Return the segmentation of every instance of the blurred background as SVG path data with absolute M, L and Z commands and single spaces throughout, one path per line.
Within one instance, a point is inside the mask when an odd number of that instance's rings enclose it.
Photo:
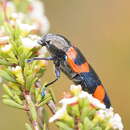
M 75 45 L 80 48 L 83 53 L 89 62 L 93 67 L 96 71 L 101 79 L 110 97 L 114 110 L 120 114 L 122 118 L 125 127 L 124 130 L 130 130 L 130 113 L 127 111 L 130 110 L 130 60 L 129 56 L 130 52 L 130 9 L 129 7 L 130 3 L 128 0 L 124 1 L 120 0 L 106 0 L 108 1 L 100 0 L 44 0 L 45 10 L 51 26 L 50 31 L 52 33 L 57 33 L 62 34 L 68 38 Z M 1 115 L 0 122 L 0 130 L 17 130 L 19 125 L 19 130 L 24 130 L 25 128 L 24 124 L 26 119 L 26 114 L 23 112 L 6 106 L 1 103 L 0 106 L 0 117 Z M 54 86 L 54 90 L 56 95 L 60 100 L 61 93 L 69 87 L 72 83 L 66 76 L 62 74 L 61 78 Z M 49 64 L 46 74 L 43 79 L 50 81 L 55 77 L 52 74 L 53 69 L 52 64 Z

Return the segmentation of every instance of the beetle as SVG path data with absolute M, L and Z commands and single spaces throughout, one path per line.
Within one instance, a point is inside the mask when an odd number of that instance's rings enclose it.
M 58 34 L 47 34 L 41 38 L 38 42 L 41 46 L 45 46 L 49 52 L 51 56 L 52 57 L 42 58 L 35 57 L 33 58 L 28 60 L 28 62 L 31 62 L 35 60 L 52 60 L 55 66 L 55 69 L 56 79 L 49 83 L 44 87 L 46 87 L 52 84 L 57 81 L 60 77 L 60 73 L 61 71 L 65 73 L 75 84 L 80 84 L 82 88 L 83 91 L 86 91 L 91 94 L 96 98 L 98 99 L 106 105 L 106 108 L 110 108 L 111 104 L 108 96 L 101 81 L 96 73 L 89 63 L 87 61 L 84 56 L 77 47 L 73 46 L 70 41 L 63 36 Z

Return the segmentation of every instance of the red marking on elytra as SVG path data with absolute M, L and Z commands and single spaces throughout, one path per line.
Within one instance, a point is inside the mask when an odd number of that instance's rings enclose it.
M 73 47 L 69 48 L 69 49 L 66 54 L 67 54 L 67 61 L 71 67 L 74 72 L 80 73 L 85 72 L 89 72 L 89 66 L 87 62 L 83 63 L 85 64 L 78 65 L 74 63 L 74 59 L 77 57 L 77 53 Z
M 103 86 L 101 85 L 97 86 L 97 87 L 93 95 L 94 97 L 98 99 L 99 99 L 102 103 L 105 96 L 105 91 Z

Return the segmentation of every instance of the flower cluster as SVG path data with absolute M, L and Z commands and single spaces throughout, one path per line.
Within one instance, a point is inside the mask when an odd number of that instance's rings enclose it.
M 123 130 L 123 126 L 120 115 L 118 114 L 113 112 L 113 108 L 107 109 L 104 104 L 103 104 L 97 99 L 96 99 L 91 95 L 86 92 L 82 91 L 81 87 L 79 84 L 78 86 L 72 85 L 70 88 L 70 93 L 65 93 L 65 97 L 59 102 L 63 105 L 62 106 L 56 113 L 56 114 L 51 117 L 49 121 L 51 122 L 56 121 L 56 123 L 60 128 L 67 129 L 73 129 L 90 130 L 90 129 L 95 130 Z
M 41 50 L 40 46 L 37 44 L 37 40 L 40 38 L 37 34 L 46 34 L 49 28 L 49 23 L 47 17 L 45 16 L 43 3 L 38 0 L 37 1 L 31 0 L 33 1 L 27 0 L 22 1 L 17 1 L 13 0 L 15 1 L 1 1 L 0 4 L 0 18 L 1 22 L 0 25 L 3 25 L 1 26 L 0 35 L 0 50 L 1 54 L 0 59 L 0 64 L 2 65 L 6 62 L 8 62 L 9 65 L 9 60 L 7 60 L 7 56 L 8 54 L 8 59 L 13 56 L 12 52 L 14 49 L 14 45 L 12 44 L 14 41 L 14 36 L 15 34 L 20 43 L 23 49 L 27 51 L 26 53 L 30 51 L 32 54 L 32 50 L 34 55 L 35 56 L 44 57 L 46 53 L 46 48 L 42 48 Z M 44 61 L 38 61 L 39 64 L 35 66 L 35 69 L 38 71 L 41 67 L 45 66 L 46 62 Z M 15 63 L 17 65 L 14 65 L 12 70 L 16 67 L 17 69 L 19 65 L 16 63 Z M 6 54 L 6 61 L 3 59 Z M 1 82 L 3 80 L 1 79 L 0 79 Z M 28 55 L 29 56 L 25 58 L 27 58 L 30 56 Z M 30 54 L 31 56 L 33 55 L 31 54 Z M 0 68 L 2 68 L 1 65 Z M 23 53 L 25 52 L 20 52 Z

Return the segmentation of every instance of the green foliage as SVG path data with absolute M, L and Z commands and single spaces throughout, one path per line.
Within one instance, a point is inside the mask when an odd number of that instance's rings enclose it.
M 57 121 L 56 124 L 58 127 L 59 125 L 60 130 L 75 130 L 71 128 L 67 125 L 67 124 L 61 121 Z
M 15 76 L 8 70 L 0 70 L 0 76 L 4 79 L 11 82 L 16 83 L 18 82 L 15 80 Z
M 17 103 L 13 100 L 9 98 L 10 99 L 4 98 L 3 101 L 3 103 L 15 108 L 22 109 L 24 109 L 24 106 Z
M 26 130 L 32 130 L 31 126 L 27 123 L 25 124 Z
M 43 88 L 41 85 L 37 85 L 37 82 L 39 82 L 39 80 L 43 75 L 45 71 L 45 67 L 41 67 L 39 61 L 35 61 L 31 63 L 27 63 L 26 60 L 35 56 L 38 56 L 39 47 L 37 48 L 29 49 L 24 46 L 21 40 L 23 38 L 22 33 L 22 32 L 18 26 L 13 26 L 8 23 L 7 23 L 3 25 L 9 37 L 9 41 L 4 46 L 0 47 L 0 77 L 2 77 L 4 82 L 2 85 L 5 93 L 2 97 L 2 99 L 3 103 L 9 106 L 27 111 L 28 111 L 30 120 L 33 121 L 31 122 L 33 126 L 32 122 L 37 122 L 37 125 L 39 125 L 40 125 L 39 120 L 43 120 L 41 118 L 45 117 L 44 116 L 39 117 L 38 112 L 37 110 L 42 107 L 46 104 L 51 100 L 53 99 L 52 94 L 50 90 L 43 98 L 41 94 Z M 32 130 L 31 126 L 30 125 L 26 123 L 26 126 L 25 124 L 27 130 Z M 46 123 L 45 125 L 44 123 L 42 127 L 46 128 Z M 41 128 L 38 126 L 37 127 L 37 128 Z

